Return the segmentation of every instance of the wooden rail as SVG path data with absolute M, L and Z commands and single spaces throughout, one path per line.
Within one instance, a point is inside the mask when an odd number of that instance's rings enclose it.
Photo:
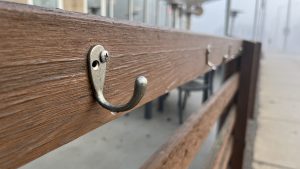
M 226 107 L 233 97 L 238 88 L 239 76 L 236 74 L 229 79 L 216 94 L 212 96 L 210 100 L 203 106 L 199 112 L 192 114 L 182 127 L 178 130 L 174 136 L 172 137 L 155 153 L 152 156 L 141 168 L 146 169 L 182 169 L 187 168 L 198 152 L 201 145 L 204 141 L 211 130 L 212 127 L 215 123 Z
M 228 166 L 228 159 L 230 155 L 231 154 L 227 155 L 229 150 L 231 153 L 232 143 L 232 135 L 233 127 L 235 123 L 236 113 L 236 109 L 235 107 L 231 109 L 228 116 L 227 114 L 226 120 L 222 128 L 216 141 L 215 140 L 215 144 L 213 147 L 213 154 L 208 168 L 214 169 L 218 169 L 222 168 L 223 165 Z M 229 146 L 230 144 L 230 148 Z
M 109 19 L 102 17 L 56 10 L 5 2 L 0 2 L 0 117 L 0 168 L 16 168 L 48 152 L 65 144 L 102 125 L 121 116 L 127 112 L 114 114 L 98 105 L 93 97 L 87 71 L 87 55 L 90 48 L 94 45 L 99 44 L 105 47 L 112 56 L 108 64 L 107 74 L 105 83 L 104 94 L 112 103 L 125 103 L 131 96 L 135 78 L 140 75 L 146 76 L 149 84 L 145 95 L 136 108 L 181 85 L 206 73 L 210 68 L 207 64 L 206 54 L 208 45 L 212 46 L 209 60 L 216 65 L 225 64 L 223 56 L 227 54 L 234 56 L 239 55 L 241 47 L 245 48 L 240 59 L 230 58 L 225 62 L 234 59 L 238 68 L 233 66 L 232 72 L 238 72 L 241 66 L 240 80 L 237 74 L 231 77 L 222 88 L 201 110 L 190 118 L 175 137 L 176 141 L 169 141 L 170 145 L 165 145 L 166 153 L 151 158 L 152 164 L 148 161 L 143 168 L 159 168 L 163 166 L 186 167 L 192 159 L 212 125 L 220 115 L 240 86 L 243 92 L 238 93 L 237 115 L 236 120 L 242 121 L 236 122 L 233 143 L 233 155 L 236 156 L 242 152 L 244 143 L 242 139 L 245 134 L 245 126 L 241 122 L 245 122 L 253 104 L 255 95 L 250 94 L 256 87 L 257 72 L 254 65 L 258 60 L 252 62 L 251 57 L 255 55 L 253 51 L 254 43 L 230 38 L 202 35 L 167 29 L 160 29 L 139 24 Z M 242 106 L 247 106 L 247 114 L 244 114 Z M 180 156 L 185 158 L 176 162 L 176 158 Z M 236 166 L 240 164 L 231 159 Z M 251 61 L 250 67 L 247 61 Z M 242 58 L 246 55 L 246 60 Z M 238 126 L 243 126 L 239 130 Z

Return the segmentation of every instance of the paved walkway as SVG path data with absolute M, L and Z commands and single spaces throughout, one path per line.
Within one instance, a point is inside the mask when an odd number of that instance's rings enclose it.
M 150 120 L 144 120 L 144 111 L 143 107 L 135 110 L 128 116 L 124 116 L 120 118 L 102 126 L 71 142 L 25 165 L 20 169 L 136 169 L 140 167 L 161 145 L 165 143 L 170 136 L 174 134 L 175 130 L 181 125 L 178 124 L 177 107 L 178 92 L 176 89 L 171 92 L 164 105 L 165 109 L 163 113 L 157 112 L 156 106 L 157 102 L 154 101 L 153 114 L 153 118 Z M 189 169 L 207 169 L 206 165 L 208 161 L 212 146 L 216 136 L 217 127 L 216 125 L 206 140 L 202 148 L 191 165 Z M 202 92 L 193 92 L 188 100 L 184 117 L 186 118 L 189 114 L 198 110 L 202 99 Z M 216 91 L 220 84 L 220 77 L 216 73 L 214 86 Z
M 252 167 L 255 169 L 300 169 L 300 55 L 297 57 L 269 54 L 262 60 L 261 67 L 259 98 L 259 111 L 257 123 L 257 130 L 254 145 L 254 154 Z

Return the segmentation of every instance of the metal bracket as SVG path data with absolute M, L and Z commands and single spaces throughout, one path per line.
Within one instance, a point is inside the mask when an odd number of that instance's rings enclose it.
M 89 75 L 93 90 L 96 101 L 103 107 L 113 112 L 120 112 L 129 110 L 136 106 L 140 101 L 144 95 L 146 90 L 147 84 L 147 79 L 143 76 L 139 76 L 135 81 L 134 92 L 132 97 L 128 103 L 121 105 L 114 105 L 108 102 L 105 98 L 103 94 L 104 85 L 105 79 L 106 68 L 106 64 L 109 58 L 109 53 L 105 50 L 103 46 L 99 45 L 96 45 L 91 48 L 88 55 L 88 63 Z

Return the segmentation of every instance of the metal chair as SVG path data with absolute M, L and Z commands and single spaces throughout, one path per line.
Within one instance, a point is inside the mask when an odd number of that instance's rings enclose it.
M 179 123 L 182 124 L 183 122 L 183 112 L 185 108 L 187 101 L 188 98 L 191 92 L 199 91 L 203 91 L 202 103 L 203 102 L 205 102 L 208 98 L 208 97 L 212 95 L 213 91 L 213 83 L 214 71 L 209 71 L 205 76 L 187 83 L 177 88 L 179 93 L 178 96 L 178 111 Z M 182 97 L 183 95 L 183 99 Z
M 212 71 L 208 72 L 205 76 L 187 83 L 187 84 L 178 87 L 179 94 L 178 97 L 178 110 L 179 123 L 182 124 L 183 122 L 183 111 L 184 111 L 188 96 L 190 95 L 190 92 L 199 91 L 203 91 L 203 95 L 202 102 L 205 102 L 212 93 L 213 91 L 213 80 L 214 72 Z M 151 101 L 147 103 L 146 102 L 145 107 L 144 118 L 147 119 L 151 119 L 152 117 L 152 113 L 153 101 Z M 158 99 L 158 111 L 163 112 L 164 108 L 164 102 L 169 94 L 161 95 Z M 182 100 L 182 98 L 183 94 L 184 96 Z
M 152 113 L 153 101 L 151 101 L 147 103 L 146 102 L 145 107 L 144 118 L 147 119 L 151 119 L 152 117 Z M 168 96 L 170 94 L 168 93 L 166 94 L 165 94 L 159 97 L 158 100 L 158 104 L 157 109 L 159 112 L 163 112 L 164 108 L 163 103 L 164 105 L 164 102 Z

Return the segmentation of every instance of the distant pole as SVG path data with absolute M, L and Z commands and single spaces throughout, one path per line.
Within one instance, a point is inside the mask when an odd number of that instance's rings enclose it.
M 276 40 L 277 47 L 278 43 L 277 42 L 279 38 L 278 39 L 279 35 L 279 29 L 281 25 L 280 26 L 281 22 L 281 18 L 282 10 L 284 6 L 280 6 L 277 8 L 276 15 L 274 22 L 274 26 L 275 24 L 276 26 L 274 30 L 274 34 L 273 36 L 275 42 Z
M 252 27 L 253 31 L 252 34 L 252 38 L 255 42 L 256 40 L 256 38 L 257 34 L 256 36 L 257 30 L 258 19 L 259 5 L 259 0 L 256 0 L 255 5 L 255 11 L 254 15 L 253 28 Z
M 266 15 L 266 6 L 267 2 L 266 1 L 268 0 L 262 0 L 261 3 L 261 21 L 260 36 L 260 41 L 263 42 L 264 38 L 265 23 Z
M 230 30 L 228 34 L 229 36 L 233 36 L 234 27 L 235 19 L 236 16 L 232 15 L 231 17 Z M 231 11 L 231 13 L 232 13 L 232 12 Z
M 291 0 L 288 0 L 287 11 L 286 21 L 286 25 L 284 29 L 284 40 L 283 47 L 283 51 L 286 51 L 287 43 L 288 36 L 290 32 L 290 23 L 291 7 Z
M 232 37 L 233 35 L 235 23 L 235 20 L 239 13 L 242 13 L 240 11 L 236 10 L 231 10 L 230 12 L 231 20 L 230 29 L 230 33 L 227 34 Z
M 225 36 L 229 36 L 229 22 L 230 18 L 231 6 L 231 0 L 227 0 L 226 4 L 226 8 L 225 21 L 225 25 L 224 34 Z

